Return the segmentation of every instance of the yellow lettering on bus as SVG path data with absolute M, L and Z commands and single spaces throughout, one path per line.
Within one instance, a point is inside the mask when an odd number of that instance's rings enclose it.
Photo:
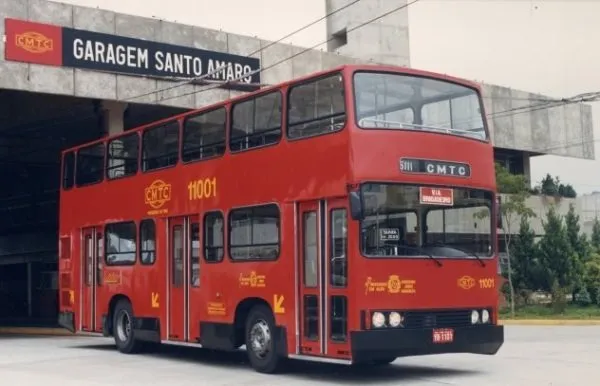
M 217 196 L 217 183 L 216 176 L 212 178 L 199 179 L 188 182 L 188 186 L 189 200 L 199 200 L 211 198 Z

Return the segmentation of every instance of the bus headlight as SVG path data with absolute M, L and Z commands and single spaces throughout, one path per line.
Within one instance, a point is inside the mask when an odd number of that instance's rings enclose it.
M 389 323 L 391 327 L 399 327 L 402 323 L 403 319 L 401 314 L 397 312 L 391 312 L 389 315 Z
M 372 325 L 377 328 L 380 328 L 384 326 L 385 324 L 385 317 L 383 313 L 379 312 L 374 312 L 372 315 Z
M 483 311 L 482 309 L 481 320 L 483 324 L 488 323 L 490 318 L 490 314 L 489 314 L 488 310 L 484 309 Z
M 479 314 L 477 310 L 473 310 L 471 314 L 471 323 L 473 324 L 477 324 L 479 321 Z

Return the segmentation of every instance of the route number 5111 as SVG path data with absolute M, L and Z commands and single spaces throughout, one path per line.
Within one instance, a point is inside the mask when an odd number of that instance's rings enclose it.
M 190 181 L 188 185 L 189 200 L 198 200 L 210 198 L 216 196 L 217 192 L 216 176 L 211 179 L 209 178 Z

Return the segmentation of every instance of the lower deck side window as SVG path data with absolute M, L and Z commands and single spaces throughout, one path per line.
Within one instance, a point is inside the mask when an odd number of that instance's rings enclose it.
M 279 208 L 274 204 L 236 209 L 231 211 L 229 217 L 229 243 L 230 255 L 233 260 L 273 260 L 278 258 L 280 249 L 280 215 Z
M 105 247 L 106 265 L 131 265 L 135 263 L 136 259 L 136 224 L 132 221 L 123 222 L 107 224 L 105 228 Z

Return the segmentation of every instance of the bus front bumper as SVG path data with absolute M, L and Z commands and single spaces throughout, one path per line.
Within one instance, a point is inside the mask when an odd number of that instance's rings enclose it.
M 405 330 L 401 329 L 386 329 L 351 332 L 351 345 L 353 362 L 361 362 L 398 357 L 450 353 L 469 353 L 489 355 L 495 355 L 504 342 L 504 327 L 495 325 L 476 325 L 451 329 L 453 336 L 451 341 L 442 343 L 434 342 L 434 329 Z

